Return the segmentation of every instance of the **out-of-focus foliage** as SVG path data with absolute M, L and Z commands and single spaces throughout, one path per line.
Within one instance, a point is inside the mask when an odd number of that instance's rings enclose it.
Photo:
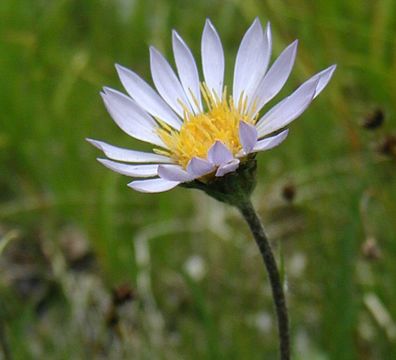
M 158 195 L 137 194 L 125 186 L 129 179 L 108 171 L 94 160 L 99 153 L 83 140 L 88 136 L 131 148 L 149 149 L 121 132 L 106 113 L 98 94 L 103 84 L 122 89 L 113 66 L 116 61 L 133 69 L 149 80 L 148 44 L 154 44 L 171 58 L 171 28 L 175 28 L 187 40 L 198 60 L 201 33 L 206 16 L 211 18 L 221 34 L 226 54 L 227 78 L 230 82 L 234 58 L 242 35 L 256 15 L 264 22 L 271 20 L 274 36 L 274 56 L 297 37 L 300 41 L 295 69 L 279 100 L 309 76 L 335 62 L 339 66 L 329 86 L 302 117 L 292 125 L 289 138 L 282 146 L 259 156 L 258 186 L 254 198 L 283 264 L 287 279 L 295 359 L 394 359 L 396 355 L 396 171 L 396 113 L 396 2 L 391 0 L 365 1 L 253 0 L 245 1 L 117 0 L 1 0 L 0 7 L 0 346 L 4 359 L 276 359 L 277 343 L 269 286 L 259 254 L 238 214 L 198 192 L 181 189 Z M 373 126 L 383 114 L 383 125 Z

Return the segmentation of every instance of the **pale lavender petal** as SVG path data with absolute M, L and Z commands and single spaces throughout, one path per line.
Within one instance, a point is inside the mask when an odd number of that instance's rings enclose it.
M 220 99 L 222 97 L 224 73 L 224 54 L 220 38 L 212 23 L 207 18 L 202 37 L 201 47 L 202 63 L 203 71 L 205 82 L 209 89 L 215 92 Z
M 201 98 L 200 85 L 198 71 L 193 55 L 191 51 L 184 41 L 175 30 L 172 35 L 173 43 L 173 49 L 175 61 L 180 80 L 192 107 L 196 113 L 202 111 L 202 105 Z
M 244 151 L 245 154 L 249 154 L 254 147 L 257 142 L 258 135 L 256 127 L 243 121 L 240 121 L 239 130 L 239 134 L 240 142 Z
M 233 159 L 233 156 L 230 150 L 220 141 L 216 141 L 211 147 L 208 152 L 207 160 L 208 159 L 213 165 L 220 165 L 224 163 L 226 163 L 232 159 Z
M 103 164 L 103 165 L 112 170 L 123 175 L 134 177 L 152 177 L 157 175 L 158 164 L 140 165 L 133 165 L 120 163 L 106 159 L 97 158 L 97 160 Z
M 265 34 L 258 18 L 256 18 L 244 36 L 240 45 L 236 59 L 234 72 L 233 95 L 234 103 L 238 105 L 242 93 L 250 100 L 255 91 L 260 80 L 265 74 L 269 61 L 271 50 L 271 32 L 269 23 L 267 26 Z
M 307 108 L 311 102 L 323 89 L 328 83 L 337 66 L 334 65 L 316 74 L 304 83 L 292 94 L 275 106 L 257 122 L 257 127 L 260 138 L 284 127 L 299 116 Z
M 258 131 L 258 137 L 261 138 L 286 126 L 292 121 L 302 114 L 312 101 L 319 79 L 315 76 L 303 84 L 293 93 L 275 106 L 259 120 L 256 126 Z
M 288 134 L 289 130 L 287 129 L 278 134 L 258 141 L 255 146 L 252 152 L 256 152 L 268 150 L 273 148 L 277 146 L 285 140 Z
M 214 168 L 213 164 L 206 160 L 198 157 L 193 157 L 189 162 L 187 166 L 187 172 L 192 175 L 196 178 L 212 172 Z
M 140 76 L 128 69 L 120 65 L 116 64 L 116 68 L 121 81 L 128 93 L 137 103 L 142 108 L 155 117 L 160 119 L 172 127 L 178 130 L 180 129 L 182 122 L 163 99 L 155 92 L 153 88 L 144 81 Z
M 293 67 L 297 50 L 298 41 L 296 40 L 285 49 L 279 56 L 266 74 L 261 80 L 257 87 L 252 99 L 251 105 L 254 105 L 256 113 L 260 111 L 262 107 L 272 99 L 282 89 L 288 78 Z
M 158 174 L 161 178 L 172 181 L 187 182 L 194 180 L 194 176 L 190 174 L 177 165 L 159 165 L 158 168 Z
M 217 177 L 221 177 L 227 174 L 228 173 L 235 171 L 239 166 L 240 161 L 238 159 L 234 159 L 229 162 L 218 167 L 218 168 L 215 175 Z
M 175 187 L 181 183 L 177 181 L 171 181 L 160 178 L 153 178 L 155 179 L 140 180 L 132 181 L 132 182 L 128 184 L 128 186 L 137 191 L 145 193 L 157 193 L 167 191 Z
M 319 80 L 314 97 L 315 99 L 327 85 L 331 78 L 336 68 L 336 65 L 333 65 L 328 68 L 317 74 L 316 76 L 319 77 Z
M 162 97 L 180 117 L 184 117 L 184 110 L 181 104 L 182 103 L 191 111 L 190 103 L 187 99 L 182 86 L 179 80 L 170 65 L 160 52 L 153 47 L 150 47 L 150 62 L 153 81 L 159 93 Z
M 166 146 L 155 131 L 158 127 L 154 120 L 130 98 L 119 92 L 111 89 L 105 88 L 101 95 L 105 105 L 112 118 L 123 131 L 134 138 L 166 148 Z
M 172 159 L 168 157 L 148 152 L 144 152 L 127 149 L 114 146 L 104 142 L 87 138 L 86 140 L 94 146 L 102 151 L 109 158 L 113 160 L 128 162 L 137 163 L 151 163 L 149 162 L 158 163 L 173 163 Z

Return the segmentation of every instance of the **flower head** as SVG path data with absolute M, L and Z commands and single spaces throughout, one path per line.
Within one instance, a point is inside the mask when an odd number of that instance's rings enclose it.
M 97 159 L 113 171 L 135 178 L 146 178 L 133 181 L 128 185 L 139 192 L 159 192 L 168 190 L 182 183 L 200 182 L 204 183 L 236 171 L 246 163 L 254 153 L 270 149 L 280 144 L 288 134 L 287 125 L 299 116 L 328 83 L 335 69 L 335 64 L 313 76 L 292 93 L 264 114 L 260 114 L 262 108 L 281 90 L 290 74 L 296 55 L 297 41 L 287 46 L 268 70 L 271 52 L 271 31 L 269 23 L 264 30 L 257 18 L 244 35 L 236 57 L 232 93 L 224 84 L 224 54 L 219 36 L 211 22 L 207 20 L 203 31 L 201 48 L 203 79 L 201 83 L 195 60 L 189 48 L 179 35 L 173 30 L 172 42 L 177 74 L 160 52 L 153 47 L 150 48 L 150 64 L 155 90 L 136 74 L 120 65 L 116 66 L 121 81 L 129 96 L 105 87 L 101 94 L 106 107 L 114 120 L 124 132 L 135 138 L 153 144 L 153 153 L 120 148 L 100 141 L 87 139 L 95 146 L 102 150 L 108 159 Z

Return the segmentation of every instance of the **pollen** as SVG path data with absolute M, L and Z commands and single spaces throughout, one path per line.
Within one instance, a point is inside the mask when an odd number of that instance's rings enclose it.
M 221 98 L 209 90 L 205 83 L 201 83 L 201 91 L 205 110 L 197 114 L 192 113 L 187 107 L 182 104 L 184 111 L 184 121 L 179 131 L 172 129 L 161 120 L 157 119 L 161 126 L 158 131 L 158 134 L 168 148 L 167 150 L 154 149 L 155 152 L 169 156 L 185 169 L 190 160 L 194 157 L 206 158 L 210 147 L 217 141 L 221 141 L 235 156 L 242 148 L 239 138 L 239 125 L 241 120 L 250 124 L 254 124 L 258 117 L 254 115 L 255 111 L 254 106 L 248 111 L 247 98 L 242 94 L 237 104 L 235 104 L 231 96 L 227 96 L 227 90 L 225 88 Z M 198 104 L 196 98 L 194 103 Z

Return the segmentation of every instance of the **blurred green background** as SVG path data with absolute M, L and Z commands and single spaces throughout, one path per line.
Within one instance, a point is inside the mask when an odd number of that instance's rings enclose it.
M 259 155 L 258 186 L 253 197 L 287 275 L 289 307 L 291 312 L 294 359 L 396 359 L 396 174 L 395 170 L 396 150 L 395 123 L 396 83 L 396 4 L 394 0 L 363 1 L 257 0 L 211 1 L 153 0 L 1 0 L 0 7 L 0 351 L 2 359 L 277 359 L 277 338 L 269 286 L 259 253 L 238 213 L 196 191 L 177 188 L 167 193 L 150 195 L 135 193 L 125 185 L 130 179 L 107 170 L 94 159 L 101 154 L 84 140 L 85 136 L 132 148 L 151 149 L 123 134 L 107 115 L 98 93 L 104 84 L 122 90 L 113 65 L 117 62 L 131 68 L 149 80 L 148 45 L 154 44 L 171 59 L 171 28 L 178 29 L 199 60 L 200 38 L 206 16 L 212 20 L 221 35 L 226 55 L 227 79 L 230 84 L 234 58 L 243 34 L 257 15 L 263 23 L 271 21 L 274 38 L 273 58 L 296 37 L 300 40 L 298 55 L 290 80 L 275 102 L 314 73 L 336 62 L 339 66 L 329 86 L 292 127 L 290 135 L 283 146 Z

